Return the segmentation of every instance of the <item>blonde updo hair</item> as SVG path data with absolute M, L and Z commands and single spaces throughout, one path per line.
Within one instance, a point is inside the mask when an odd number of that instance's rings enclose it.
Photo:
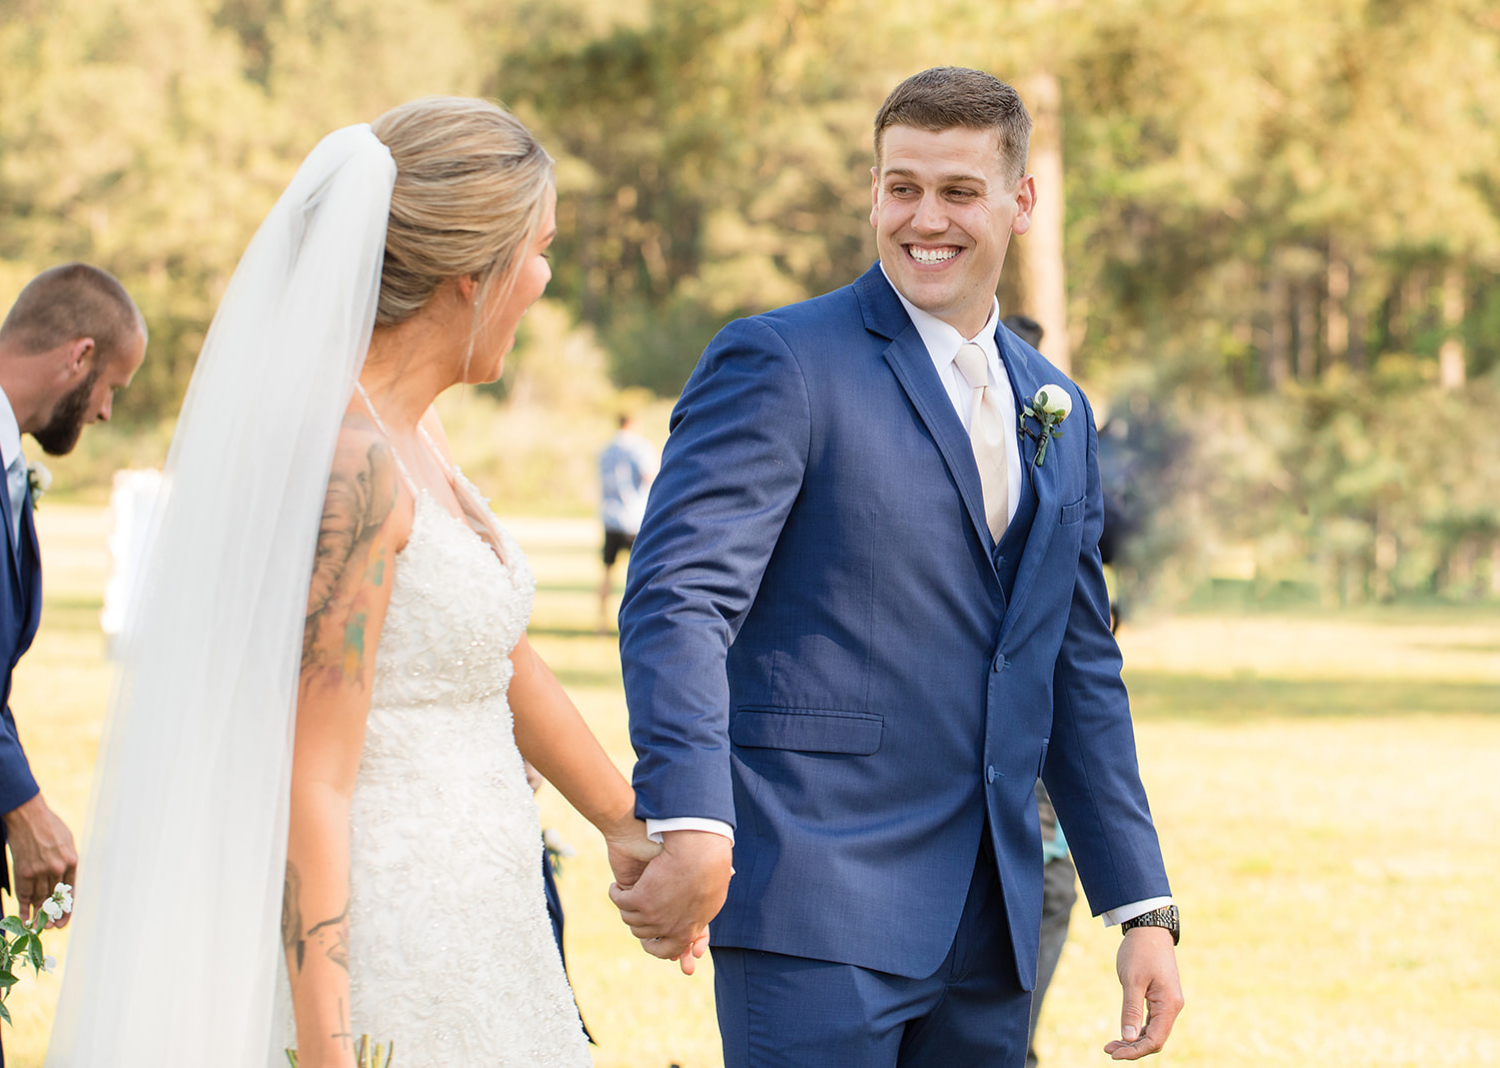
M 503 295 L 514 285 L 524 252 L 534 241 L 544 216 L 547 190 L 551 186 L 553 161 L 522 122 L 493 103 L 471 98 L 432 97 L 415 100 L 386 112 L 372 124 L 373 133 L 388 147 L 398 169 L 391 202 L 376 320 L 377 326 L 394 326 L 409 318 L 425 305 L 439 285 L 448 279 L 473 275 L 480 283 L 475 298 L 476 319 L 497 286 Z

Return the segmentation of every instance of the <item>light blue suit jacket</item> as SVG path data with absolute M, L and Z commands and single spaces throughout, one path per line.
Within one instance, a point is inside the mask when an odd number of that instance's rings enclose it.
M 996 337 L 1018 398 L 1054 382 L 1072 391 L 1074 411 L 1040 468 L 1031 465 L 1035 444 L 1023 438 L 1023 508 L 998 547 L 988 533 L 972 448 L 916 329 L 877 265 L 853 285 L 807 302 L 729 324 L 710 346 L 684 389 L 633 555 L 619 623 L 641 817 L 709 817 L 736 826 L 735 877 L 713 931 L 714 943 L 830 960 L 918 978 L 936 970 L 952 943 L 986 825 L 992 836 L 1022 986 L 1035 977 L 1041 894 L 1041 844 L 1032 787 L 1040 771 L 1050 790 L 1095 912 L 1170 892 L 1136 763 L 1133 734 L 1097 547 L 1103 521 L 1094 425 L 1086 401 L 1064 375 L 1001 326 Z

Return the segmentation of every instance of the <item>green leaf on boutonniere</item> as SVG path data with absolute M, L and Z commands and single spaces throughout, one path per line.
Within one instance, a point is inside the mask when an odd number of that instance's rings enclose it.
M 1072 396 L 1061 386 L 1049 384 L 1041 387 L 1029 401 L 1024 401 L 1020 419 L 1020 432 L 1039 443 L 1033 463 L 1039 469 L 1044 462 L 1051 439 L 1062 437 L 1062 424 L 1071 412 Z M 1039 428 L 1034 431 L 1027 426 L 1027 418 L 1036 422 Z

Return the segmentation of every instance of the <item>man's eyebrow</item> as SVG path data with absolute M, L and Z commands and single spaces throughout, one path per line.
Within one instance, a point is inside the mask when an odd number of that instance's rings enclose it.
M 967 183 L 988 186 L 987 180 L 982 175 L 974 175 L 962 172 L 956 172 L 939 176 L 936 183 L 945 185 L 961 183 Z M 884 172 L 882 179 L 897 177 L 920 181 L 920 176 L 910 169 L 894 167 Z

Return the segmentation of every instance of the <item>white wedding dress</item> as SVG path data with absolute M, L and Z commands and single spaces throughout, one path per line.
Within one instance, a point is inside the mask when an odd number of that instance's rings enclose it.
M 546 912 L 538 812 L 516 744 L 507 693 L 512 671 L 509 655 L 525 630 L 534 597 L 534 578 L 520 546 L 496 524 L 456 518 L 424 491 L 415 490 L 416 508 L 409 540 L 398 555 L 388 611 L 379 640 L 368 725 L 351 813 L 350 932 L 351 1032 L 395 1047 L 392 1068 L 475 1068 L 591 1065 L 591 1058 Z M 271 1052 L 271 1065 L 283 1068 L 295 1035 L 283 967 L 278 1005 L 280 1041 Z M 484 505 L 477 492 L 454 467 L 456 488 L 468 510 Z M 499 539 L 499 555 L 477 531 Z

